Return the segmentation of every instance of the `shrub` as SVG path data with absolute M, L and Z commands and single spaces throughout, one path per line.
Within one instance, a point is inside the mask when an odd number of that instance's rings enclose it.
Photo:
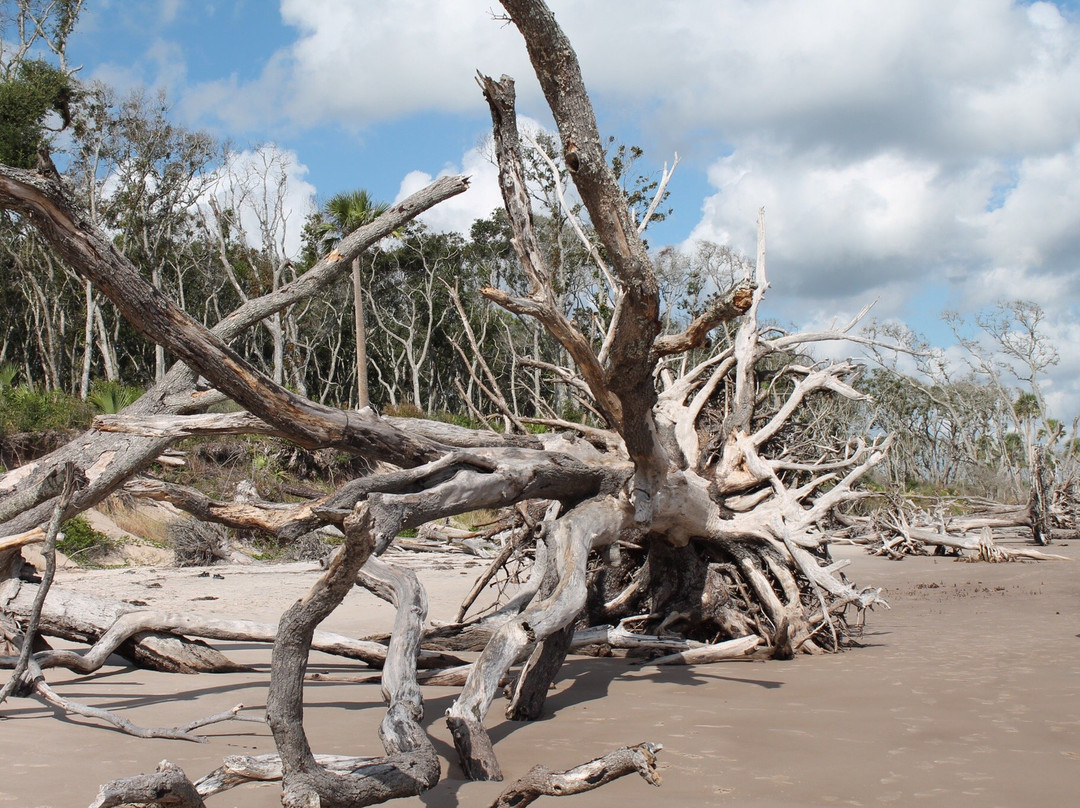
M 100 558 L 111 550 L 114 543 L 107 535 L 93 528 L 84 516 L 76 516 L 62 524 L 61 529 L 62 536 L 57 542 L 57 549 L 71 559 L 83 563 L 92 563 L 94 559 Z
M 40 391 L 23 385 L 15 387 L 0 388 L 0 436 L 8 434 L 84 428 L 89 425 L 92 415 L 90 407 L 77 398 L 58 391 Z
M 416 405 L 410 402 L 403 402 L 398 404 L 393 404 L 387 405 L 384 409 L 384 414 L 388 416 L 407 418 L 424 418 L 424 411 Z
M 303 535 L 283 548 L 283 556 L 289 560 L 302 561 L 321 561 L 328 556 L 334 546 L 333 540 L 316 531 L 312 531 Z
M 194 519 L 186 519 L 170 524 L 168 530 L 168 540 L 173 548 L 175 556 L 174 564 L 178 567 L 205 566 L 213 564 L 217 560 L 226 560 L 230 556 L 226 529 L 217 523 L 207 523 Z
M 143 391 L 137 387 L 125 385 L 115 381 L 98 379 L 94 382 L 87 397 L 87 402 L 104 414 L 116 414 L 134 402 L 142 395 Z
M 466 415 L 462 415 L 443 410 L 437 412 L 432 415 L 432 419 L 438 421 L 472 429 L 480 429 L 484 428 L 484 424 Z

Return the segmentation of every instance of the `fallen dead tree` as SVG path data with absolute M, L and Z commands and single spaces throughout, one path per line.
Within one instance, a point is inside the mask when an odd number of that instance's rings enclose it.
M 601 337 L 591 340 L 562 312 L 536 236 L 524 174 L 512 79 L 478 78 L 492 116 L 503 196 L 529 290 L 484 289 L 491 302 L 542 324 L 573 362 L 557 371 L 596 416 L 589 425 L 542 418 L 554 431 L 535 436 L 513 433 L 520 421 L 492 389 L 493 406 L 512 426 L 506 434 L 484 433 L 413 419 L 384 419 L 369 409 L 351 413 L 304 399 L 257 371 L 228 344 L 238 331 L 340 276 L 353 255 L 421 208 L 404 204 L 357 232 L 289 288 L 248 303 L 212 331 L 201 326 L 146 282 L 106 236 L 89 225 L 53 178 L 0 167 L 0 204 L 30 221 L 68 264 L 112 301 L 133 326 L 184 362 L 138 404 L 59 452 L 0 477 L 1 539 L 38 528 L 55 492 L 46 482 L 58 462 L 75 459 L 88 480 L 64 514 L 86 507 L 129 480 L 131 493 L 167 499 L 202 519 L 262 530 L 286 540 L 332 524 L 345 536 L 311 591 L 284 614 L 275 632 L 266 716 L 275 740 L 285 805 L 356 806 L 420 793 L 438 781 L 439 761 L 419 722 L 423 708 L 416 664 L 424 646 L 483 638 L 479 658 L 461 673 L 462 690 L 446 716 L 464 772 L 473 779 L 503 778 L 485 723 L 502 682 L 512 681 L 508 719 L 536 719 L 579 629 L 615 624 L 664 655 L 657 664 L 734 658 L 751 651 L 777 657 L 840 650 L 847 638 L 845 614 L 883 604 L 879 591 L 853 586 L 828 558 L 828 522 L 838 507 L 862 497 L 858 482 L 886 457 L 888 438 L 865 440 L 800 418 L 811 402 L 825 398 L 860 399 L 853 362 L 815 363 L 806 350 L 815 341 L 858 338 L 848 327 L 822 333 L 790 334 L 759 327 L 758 311 L 766 289 L 764 221 L 754 272 L 713 296 L 709 306 L 678 333 L 664 333 L 658 281 L 636 221 L 607 162 L 576 58 L 550 11 L 538 0 L 502 0 L 522 36 L 559 130 L 566 165 L 600 243 L 589 245 L 613 312 Z M 326 640 L 315 629 L 358 582 L 390 598 L 399 615 L 380 661 L 387 712 L 379 733 L 386 755 L 342 769 L 311 749 L 303 726 L 303 689 L 309 652 Z M 273 434 L 309 448 L 334 447 L 371 460 L 374 471 L 319 499 L 295 504 L 214 502 L 198 492 L 135 476 L 167 447 L 187 434 Z M 422 528 L 466 511 L 516 508 L 522 519 L 504 533 L 488 581 L 512 562 L 529 564 L 529 578 L 493 611 L 466 621 L 467 603 L 454 625 L 425 632 L 426 598 L 417 578 L 377 557 L 406 529 Z M 87 653 L 35 651 L 35 660 L 90 670 L 113 648 L 147 630 L 177 636 L 249 638 L 265 628 L 127 611 L 100 626 Z M 560 775 L 537 771 L 506 800 L 522 805 L 541 793 L 570 793 L 634 770 L 652 773 L 653 746 L 644 745 Z M 173 766 L 108 787 L 97 803 L 202 804 L 199 790 Z M 207 397 L 192 390 L 197 375 L 247 411 L 234 417 L 195 414 Z M 16 543 L 2 544 L 0 595 L 11 605 L 19 596 Z M 459 178 L 432 192 L 429 200 L 464 188 Z
M 178 808 L 203 808 L 204 799 L 244 783 L 282 780 L 284 770 L 281 758 L 276 755 L 258 756 L 229 756 L 218 770 L 192 783 L 179 767 L 166 760 L 161 762 L 154 773 L 122 779 L 103 785 L 90 808 L 111 808 L 131 804 L 169 805 Z M 504 790 L 490 808 L 516 808 L 530 804 L 541 796 L 569 796 L 593 790 L 625 775 L 637 773 L 652 786 L 661 786 L 661 777 L 656 769 L 656 755 L 663 748 L 656 744 L 644 743 L 631 747 L 625 747 L 563 772 L 554 772 L 542 766 L 536 766 Z M 342 777 L 352 775 L 372 762 L 371 758 L 336 756 L 317 756 L 320 765 Z
M 1040 531 L 1033 505 L 1020 506 L 1003 504 L 981 499 L 966 500 L 964 513 L 955 513 L 959 500 L 943 498 L 929 502 L 895 498 L 871 516 L 857 517 L 841 517 L 856 534 L 858 543 L 866 544 L 870 553 L 895 559 L 910 555 L 923 555 L 931 553 L 949 553 L 971 560 L 998 562 L 1018 560 L 1071 560 L 1067 557 L 1015 545 L 1019 543 L 1031 543 L 1041 546 L 1049 543 L 1050 530 Z M 1075 529 L 1060 529 L 1064 537 L 1075 537 Z M 999 543 L 1008 541 L 1007 548 Z

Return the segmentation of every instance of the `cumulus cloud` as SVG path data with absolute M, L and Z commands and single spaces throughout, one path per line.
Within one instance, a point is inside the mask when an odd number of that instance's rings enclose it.
M 419 219 L 435 231 L 450 231 L 467 234 L 475 220 L 489 216 L 501 203 L 497 168 L 491 161 L 491 152 L 489 148 L 476 147 L 463 154 L 460 164 L 449 164 L 440 171 L 438 176 L 465 174 L 471 178 L 467 191 L 440 204 L 422 214 Z M 403 178 L 395 203 L 420 190 L 437 178 L 426 172 L 414 170 Z
M 712 240 L 752 252 L 757 207 L 766 207 L 770 272 L 774 284 L 803 298 L 833 300 L 860 295 L 885 283 L 917 280 L 942 270 L 957 254 L 969 228 L 960 214 L 977 215 L 983 208 L 996 172 L 981 164 L 959 174 L 946 175 L 936 163 L 889 150 L 858 160 L 844 160 L 823 149 L 799 152 L 750 141 L 744 147 L 713 164 L 708 177 L 718 191 L 706 200 L 702 219 L 692 232 L 689 240 Z M 937 255 L 928 253 L 927 244 L 937 245 Z
M 459 162 L 447 164 L 436 176 L 465 174 L 470 177 L 469 190 L 430 209 L 420 216 L 421 221 L 436 231 L 452 231 L 467 235 L 476 219 L 486 218 L 503 205 L 498 180 L 498 169 L 494 159 L 493 137 L 489 133 L 481 144 L 466 151 Z M 435 179 L 430 173 L 414 170 L 404 177 L 394 202 L 398 202 L 429 184 Z M 539 132 L 551 133 L 538 122 L 525 116 L 520 116 L 518 121 L 519 129 L 527 140 L 536 137 Z
M 249 245 L 257 249 L 265 249 L 283 258 L 294 258 L 300 253 L 302 246 L 302 228 L 307 217 L 315 208 L 316 188 L 305 179 L 309 169 L 300 163 L 295 153 L 271 143 L 257 148 L 233 152 L 217 172 L 209 191 L 200 202 L 200 208 L 207 214 L 212 213 L 212 201 L 221 210 L 233 210 L 239 214 L 239 224 Z
M 342 3 L 335 0 L 281 0 L 281 20 L 298 31 L 296 41 L 272 56 L 257 81 L 238 84 L 233 77 L 194 87 L 189 104 L 209 115 L 221 113 L 231 121 L 248 121 L 262 116 L 309 125 L 330 122 L 354 128 L 425 111 L 456 112 L 476 109 L 479 97 L 473 77 L 477 69 L 526 75 L 527 61 L 517 33 L 492 20 L 491 3 L 474 0 L 439 2 L 431 0 L 402 0 L 392 3 Z M 231 100 L 226 109 L 214 106 L 224 96 Z
M 594 101 L 607 124 L 631 123 L 650 155 L 683 154 L 681 171 L 705 174 L 711 187 L 692 235 L 753 251 L 756 209 L 767 207 L 772 294 L 811 321 L 829 312 L 854 311 L 877 296 L 880 317 L 903 316 L 927 307 L 926 288 L 935 288 L 936 304 L 972 309 L 1003 298 L 1032 297 L 1063 322 L 1076 315 L 1080 279 L 1080 19 L 1068 4 L 1014 0 L 902 0 L 883 4 L 857 0 L 683 0 L 661 4 L 651 0 L 549 0 L 577 50 Z M 292 42 L 266 58 L 260 74 L 249 80 L 231 76 L 185 88 L 184 111 L 246 129 L 292 127 L 292 132 L 327 124 L 353 131 L 424 113 L 486 115 L 472 76 L 476 69 L 518 78 L 520 110 L 538 118 L 546 115 L 517 30 L 492 17 L 490 0 L 399 0 L 395 3 L 280 0 L 281 19 L 296 32 Z M 427 215 L 429 225 L 462 231 L 498 204 L 495 171 L 481 148 L 449 155 L 443 171 L 473 174 L 471 191 Z M 402 181 L 399 197 L 430 181 L 430 174 L 412 172 Z M 161 49 L 161 69 L 178 72 L 177 60 Z M 671 203 L 686 211 L 702 201 L 672 198 Z M 1062 328 L 1060 337 L 1075 340 L 1077 333 Z
M 665 118 L 686 127 L 712 126 L 725 137 L 727 153 L 712 160 L 707 176 L 713 188 L 692 235 L 753 251 L 755 208 L 766 206 L 773 299 L 788 313 L 802 306 L 804 322 L 820 319 L 822 311 L 852 310 L 878 296 L 881 315 L 911 314 L 912 303 L 935 288 L 942 303 L 970 312 L 1004 299 L 1030 298 L 1048 310 L 1048 322 L 1067 323 L 1076 319 L 1080 297 L 1080 93 L 1080 24 L 1049 3 L 972 2 L 926 3 L 913 0 L 883 7 L 833 0 L 808 6 L 775 0 L 759 4 L 716 4 L 716 11 L 742 39 L 723 41 L 720 71 L 732 80 L 719 84 L 708 71 L 662 102 Z M 1061 366 L 1052 377 L 1059 392 L 1072 384 Z M 1060 326 L 1054 334 L 1076 347 L 1077 332 Z M 705 94 L 720 91 L 714 104 Z M 885 15 L 873 24 L 866 15 Z
M 657 119 L 674 132 L 710 125 L 734 134 L 774 127 L 844 143 L 857 150 L 870 136 L 882 143 L 900 139 L 961 149 L 974 134 L 1021 147 L 1050 142 L 1080 125 L 1080 97 L 1067 89 L 1077 84 L 1076 30 L 1051 3 L 1022 6 L 1007 0 L 908 0 L 881 5 L 852 0 L 823 0 L 812 4 L 775 0 L 753 3 L 698 0 L 659 4 L 649 0 L 594 0 L 586 4 L 554 0 L 551 5 L 573 41 L 592 91 L 661 111 Z M 494 18 L 488 0 L 403 0 L 393 3 L 341 3 L 336 0 L 281 0 L 282 21 L 298 30 L 296 41 L 269 60 L 265 79 L 236 89 L 249 100 L 276 93 L 280 111 L 312 121 L 369 122 L 427 111 L 459 112 L 477 107 L 474 70 L 515 75 L 532 98 L 536 92 L 517 30 Z

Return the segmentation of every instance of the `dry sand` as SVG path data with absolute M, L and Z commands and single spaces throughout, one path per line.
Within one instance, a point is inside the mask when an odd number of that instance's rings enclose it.
M 571 658 L 551 695 L 545 720 L 531 723 L 505 722 L 497 702 L 488 722 L 505 775 L 514 779 L 536 762 L 563 769 L 625 744 L 646 740 L 662 743 L 660 790 L 632 776 L 585 795 L 540 803 L 585 807 L 606 806 L 967 806 L 1076 805 L 1080 788 L 1080 563 L 973 564 L 932 557 L 889 562 L 852 549 L 849 577 L 861 584 L 884 587 L 893 609 L 870 614 L 861 648 L 838 655 L 781 662 L 733 662 L 687 668 L 646 668 L 621 659 Z M 216 767 L 224 755 L 272 752 L 271 737 L 264 725 L 232 722 L 208 727 L 209 744 L 136 739 L 81 719 L 68 719 L 32 700 L 14 699 L 0 709 L 0 806 L 86 806 L 103 781 L 148 770 L 167 757 L 195 779 Z M 48 679 L 67 697 L 117 711 L 134 722 L 152 726 L 179 724 L 244 703 L 254 715 L 264 706 L 268 650 L 254 646 L 223 646 L 228 655 L 258 667 L 254 673 L 191 677 L 151 673 L 115 666 L 80 679 L 52 670 Z M 150 568 L 63 573 L 57 584 L 216 615 L 272 620 L 318 576 L 312 565 L 212 568 L 210 578 L 197 571 Z M 322 682 L 307 685 L 306 723 L 317 753 L 380 754 L 375 730 L 381 717 L 379 686 Z M 459 557 L 410 556 L 428 585 L 433 619 L 449 620 L 480 567 Z M 425 796 L 396 803 L 403 806 L 479 806 L 491 804 L 501 785 L 464 782 L 457 764 L 445 762 L 443 782 Z M 390 608 L 357 589 L 324 627 L 359 636 L 390 626 Z M 446 688 L 426 688 L 426 723 L 444 760 L 454 757 L 442 716 L 457 691 Z M 279 805 L 277 784 L 245 786 L 209 799 L 210 808 L 266 808 Z M 345 661 L 317 654 L 310 669 L 334 673 L 358 670 Z M 1080 558 L 1080 542 L 1054 550 Z

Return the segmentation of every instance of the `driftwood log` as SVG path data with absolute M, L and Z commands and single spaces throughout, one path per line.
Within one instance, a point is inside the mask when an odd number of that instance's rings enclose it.
M 974 560 L 997 562 L 1017 560 L 1069 560 L 1068 557 L 1014 545 L 1021 542 L 1031 542 L 1039 546 L 1046 546 L 1057 531 L 1063 539 L 1077 536 L 1075 523 L 1068 528 L 1055 529 L 1052 524 L 1063 520 L 1049 511 L 1040 511 L 1036 503 L 1049 501 L 1050 482 L 1033 482 L 1035 488 L 1029 505 L 1011 505 L 980 500 L 965 502 L 966 512 L 960 515 L 944 515 L 956 506 L 956 501 L 944 499 L 938 502 L 929 510 L 902 499 L 893 500 L 872 517 L 841 517 L 848 526 L 856 531 L 858 542 L 867 545 L 870 553 L 897 559 L 909 554 L 925 554 L 929 552 L 950 552 Z M 1004 546 L 999 542 L 1010 541 L 1011 546 Z
M 463 770 L 472 778 L 499 779 L 503 776 L 485 724 L 502 682 L 512 682 L 508 719 L 536 719 L 577 633 L 603 626 L 603 643 L 646 646 L 680 664 L 755 654 L 781 656 L 839 650 L 846 640 L 845 612 L 883 604 L 880 593 L 846 582 L 828 556 L 828 524 L 839 507 L 863 496 L 857 485 L 887 455 L 888 437 L 865 440 L 829 433 L 798 444 L 798 414 L 812 397 L 859 399 L 856 364 L 813 362 L 804 347 L 829 338 L 859 340 L 852 327 L 811 334 L 785 334 L 759 327 L 758 312 L 767 287 L 763 214 L 756 264 L 677 333 L 665 333 L 659 282 L 641 233 L 607 159 L 574 50 L 541 0 L 501 0 L 522 37 L 559 131 L 563 160 L 596 234 L 587 251 L 602 278 L 612 313 L 601 339 L 591 339 L 562 311 L 533 223 L 516 118 L 513 80 L 478 77 L 491 112 L 502 193 L 528 290 L 483 289 L 492 303 L 540 323 L 565 351 L 572 365 L 555 370 L 595 416 L 590 424 L 538 419 L 556 431 L 531 436 L 493 388 L 492 405 L 509 426 L 504 435 L 334 408 L 300 397 L 261 373 L 229 344 L 244 329 L 341 279 L 355 256 L 429 206 L 466 188 L 465 178 L 443 178 L 350 235 L 293 284 L 248 302 L 212 329 L 203 327 L 147 282 L 107 235 L 93 227 L 54 178 L 0 166 L 0 205 L 30 222 L 66 264 L 111 300 L 132 326 L 182 362 L 120 418 L 100 420 L 90 432 L 58 451 L 0 476 L 0 604 L 17 625 L 32 590 L 18 580 L 19 549 L 54 506 L 57 467 L 72 461 L 87 480 L 63 516 L 91 506 L 122 485 L 138 495 L 166 499 L 203 519 L 291 538 L 332 524 L 345 538 L 311 592 L 286 611 L 275 630 L 248 623 L 96 607 L 103 617 L 75 630 L 81 608 L 58 592 L 41 621 L 93 645 L 84 653 L 36 650 L 35 664 L 93 671 L 115 649 L 138 654 L 151 638 L 274 639 L 266 716 L 277 747 L 284 806 L 357 806 L 420 793 L 438 781 L 440 764 L 424 730 L 417 666 L 436 643 L 483 642 L 478 660 L 453 674 L 465 680 L 446 716 Z M 228 504 L 142 475 L 162 452 L 184 436 L 244 432 L 278 435 L 305 447 L 332 447 L 370 460 L 374 471 L 321 498 L 289 505 L 252 501 Z M 400 534 L 468 511 L 515 508 L 533 514 L 494 564 L 525 558 L 532 566 L 528 579 L 496 611 L 466 620 L 467 604 L 453 626 L 425 631 L 425 595 L 416 577 L 377 558 Z M 379 732 L 386 755 L 341 767 L 311 749 L 304 727 L 303 689 L 310 650 L 332 648 L 380 667 L 387 712 Z M 654 781 L 653 748 L 646 743 L 559 775 L 536 769 L 498 803 L 524 805 L 540 794 L 575 793 L 635 770 Z M 386 645 L 329 637 L 316 629 L 359 581 L 392 599 L 398 619 Z M 156 774 L 106 786 L 97 804 L 200 805 L 203 792 L 174 767 L 164 764 Z M 237 416 L 206 416 L 205 404 L 226 395 L 246 411 Z M 196 392 L 195 378 L 203 377 L 216 391 Z M 223 784 L 248 776 L 214 775 Z

